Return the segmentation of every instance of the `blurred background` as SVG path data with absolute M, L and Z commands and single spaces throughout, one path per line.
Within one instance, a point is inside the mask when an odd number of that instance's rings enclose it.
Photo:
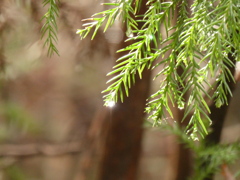
M 95 180 L 99 179 L 106 180 L 111 178 L 98 178 L 100 169 L 104 169 L 101 157 L 106 156 L 106 149 L 114 150 L 113 146 L 104 146 L 109 124 L 112 120 L 112 109 L 103 107 L 103 101 L 101 91 L 107 87 L 106 82 L 110 78 L 105 75 L 111 71 L 116 59 L 115 52 L 123 40 L 124 34 L 120 25 L 116 24 L 104 34 L 100 30 L 92 41 L 89 37 L 81 41 L 75 30 L 82 28 L 82 19 L 89 18 L 93 14 L 106 8 L 100 5 L 102 1 L 90 0 L 61 0 L 58 24 L 59 30 L 58 35 L 59 41 L 57 45 L 60 56 L 47 57 L 47 48 L 43 48 L 44 40 L 41 40 L 40 30 L 43 24 L 41 20 L 47 8 L 42 6 L 41 1 L 31 0 L 0 0 L 0 7 L 0 180 Z M 164 179 L 169 180 L 175 179 L 177 166 L 175 162 L 178 157 L 178 144 L 175 137 L 158 129 L 152 128 L 143 123 L 138 146 L 139 152 L 131 152 L 138 155 L 135 159 L 134 170 L 130 170 L 138 176 L 134 178 L 129 177 L 125 179 L 154 180 Z M 239 112 L 240 90 L 238 87 L 230 107 L 221 142 L 232 142 L 240 138 Z M 134 127 L 129 126 L 128 131 L 135 132 Z M 157 84 L 152 84 L 152 89 L 156 88 Z M 116 180 L 125 180 L 116 176 Z M 112 169 L 106 169 L 111 173 Z M 125 133 L 124 129 L 121 133 Z

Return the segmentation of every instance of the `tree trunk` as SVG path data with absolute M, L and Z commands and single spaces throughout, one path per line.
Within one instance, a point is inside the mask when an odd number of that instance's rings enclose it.
M 150 85 L 150 78 L 151 76 L 150 71 L 146 70 L 143 73 L 143 80 L 136 76 L 136 81 L 129 91 L 130 97 L 125 97 L 123 103 L 119 102 L 110 110 L 111 114 L 109 118 L 109 125 L 106 129 L 107 133 L 106 141 L 104 145 L 103 155 L 102 160 L 100 166 L 100 172 L 98 180 L 135 180 L 137 177 L 137 172 L 139 160 L 141 149 L 141 144 L 143 131 L 142 127 L 145 115 L 144 112 L 147 97 L 148 97 Z M 144 14 L 147 9 L 146 2 L 148 1 L 143 0 L 141 8 L 138 14 Z M 121 48 L 127 47 L 123 40 L 120 45 L 120 49 Z M 117 58 L 122 56 L 124 54 L 115 54 L 118 56 Z M 139 23 L 139 29 L 143 25 Z
M 211 115 L 210 113 L 210 118 L 212 121 L 212 127 L 211 125 L 212 130 L 206 138 L 206 146 L 210 146 L 215 145 L 220 143 L 222 131 L 224 123 L 227 113 L 229 107 L 228 104 L 230 104 L 231 98 L 232 98 L 230 94 L 227 94 L 227 104 L 222 105 L 220 108 L 217 108 L 213 102 L 211 106 L 210 105 Z M 228 85 L 232 93 L 235 89 L 236 85 L 234 81 L 233 80 L 229 80 L 231 81 L 228 81 Z M 231 72 L 232 76 L 234 76 L 235 71 L 235 67 L 230 65 L 226 64 Z M 229 53 L 228 56 L 228 57 L 232 62 L 234 65 L 236 62 L 235 58 L 233 55 Z M 204 179 L 206 180 L 213 180 L 214 178 L 214 174 L 212 174 L 208 177 Z M 210 161 L 211 158 L 209 158 L 209 161 Z M 206 162 L 207 165 L 209 162 Z

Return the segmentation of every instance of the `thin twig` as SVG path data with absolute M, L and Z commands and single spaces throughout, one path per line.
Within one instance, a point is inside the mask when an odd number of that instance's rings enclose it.
M 0 145 L 0 156 L 4 157 L 7 156 L 34 156 L 38 155 L 51 156 L 57 156 L 66 154 L 77 153 L 81 152 L 81 144 L 78 142 L 68 142 L 70 143 L 58 144 L 4 144 Z

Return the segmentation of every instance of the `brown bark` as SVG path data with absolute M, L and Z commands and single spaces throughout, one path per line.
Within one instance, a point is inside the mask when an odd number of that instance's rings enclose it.
M 179 143 L 177 150 L 177 158 L 175 161 L 176 165 L 176 176 L 175 180 L 185 180 L 189 178 L 190 177 L 193 170 L 193 166 L 192 151 L 183 143 Z M 178 117 L 177 118 L 180 125 L 180 126 L 185 127 L 187 126 L 190 120 L 191 116 L 191 114 L 190 114 L 185 118 L 183 122 L 181 122 L 184 117 L 184 111 L 179 109 L 178 110 Z M 178 71 L 179 75 L 183 73 L 183 70 L 179 68 Z M 189 99 L 188 94 L 184 94 L 184 99 Z
M 210 107 L 211 112 L 210 116 L 210 120 L 211 119 L 213 123 L 211 127 L 212 127 L 212 131 L 211 132 L 206 138 L 207 144 L 218 144 L 220 141 L 221 134 L 224 122 L 227 112 L 229 106 L 227 105 L 230 103 L 231 99 L 231 96 L 228 92 L 227 97 L 227 104 L 225 104 L 219 108 L 216 107 L 214 102 Z M 228 85 L 232 93 L 235 89 L 236 85 L 234 81 L 233 80 L 229 80 L 231 81 L 228 81 Z M 230 66 L 226 64 L 231 72 L 231 73 L 233 77 L 235 72 L 235 68 L 234 66 Z M 228 57 L 233 63 L 234 65 L 236 61 L 234 56 L 231 55 L 233 54 L 229 54 Z
M 142 135 L 143 131 L 142 126 L 144 118 L 144 110 L 149 88 L 149 82 L 150 72 L 146 71 L 143 75 L 144 78 L 141 80 L 137 78 L 135 86 L 131 88 L 130 93 L 130 97 L 125 99 L 124 103 L 117 103 L 113 110 L 110 118 L 109 119 L 108 135 L 107 136 L 103 158 L 100 168 L 101 168 L 100 173 L 99 180 L 132 180 L 136 179 L 138 162 L 141 149 L 141 145 Z
M 174 180 L 185 180 L 189 178 L 190 177 L 193 170 L 193 166 L 192 151 L 187 147 L 186 147 L 184 143 L 180 143 L 177 145 L 176 152 L 176 156 L 173 157 L 176 159 L 172 159 L 173 163 L 173 167 L 174 166 L 176 170 L 175 172 L 175 176 Z M 190 120 L 191 116 L 191 114 L 190 114 L 185 118 L 183 122 L 182 121 L 184 117 L 184 111 L 179 109 L 178 108 L 176 113 L 178 122 L 179 123 L 181 127 L 186 127 L 188 124 Z M 173 23 L 177 24 L 177 17 L 179 16 L 178 11 L 179 13 L 178 7 L 175 11 L 175 17 L 173 21 Z M 181 76 L 183 73 L 184 71 L 180 66 L 177 70 L 179 75 Z M 189 97 L 189 93 L 188 92 L 183 95 L 183 97 L 186 101 Z M 193 3 L 192 2 L 191 0 L 188 0 L 188 4 L 189 6 Z M 190 10 L 188 8 L 188 10 L 190 14 Z
M 215 145 L 220 143 L 222 130 L 229 106 L 228 105 L 230 102 L 232 97 L 228 92 L 227 97 L 227 104 L 225 104 L 219 108 L 216 107 L 214 102 L 210 107 L 211 112 L 210 117 L 211 121 L 212 119 L 212 124 L 211 128 L 212 130 L 206 138 L 206 146 L 210 146 Z M 236 85 L 234 81 L 233 80 L 229 80 L 231 81 L 228 81 L 228 85 L 232 93 L 235 89 Z M 226 64 L 231 72 L 232 76 L 234 76 L 235 71 L 235 67 L 230 65 Z M 228 58 L 235 64 L 236 61 L 234 56 L 233 55 L 229 53 Z M 214 174 L 212 174 L 208 177 L 204 179 L 206 180 L 213 180 L 214 178 Z M 209 161 L 210 161 L 211 158 L 209 158 Z M 209 162 L 206 162 L 207 165 Z
M 143 80 L 136 76 L 136 83 L 131 88 L 129 92 L 130 97 L 125 97 L 123 103 L 119 102 L 116 104 L 114 108 L 109 111 L 111 111 L 110 116 L 108 120 L 108 127 L 106 128 L 107 134 L 106 141 L 104 145 L 103 155 L 102 160 L 100 164 L 100 168 L 98 180 L 133 180 L 137 179 L 137 172 L 139 160 L 141 149 L 141 143 L 143 131 L 142 127 L 145 115 L 144 112 L 145 107 L 150 85 L 150 71 L 145 70 L 143 73 Z M 147 9 L 146 5 L 146 0 L 143 0 L 141 10 L 140 8 L 139 14 L 143 14 Z M 119 47 L 122 48 L 127 47 L 123 40 Z M 118 54 L 118 56 L 122 56 L 124 54 Z M 139 28 L 143 25 L 139 24 Z

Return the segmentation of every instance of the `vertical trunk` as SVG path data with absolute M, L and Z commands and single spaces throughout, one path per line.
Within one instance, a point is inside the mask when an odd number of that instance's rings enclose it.
M 179 143 L 176 148 L 176 150 L 175 150 L 177 155 L 172 158 L 171 160 L 174 167 L 176 171 L 175 170 L 175 175 L 174 180 L 184 180 L 188 179 L 191 175 L 193 168 L 192 170 L 193 165 L 192 152 L 189 148 L 184 145 L 186 144 Z M 182 123 L 182 120 L 184 116 L 184 111 L 179 109 L 176 109 L 176 113 L 177 119 L 180 125 L 181 126 L 186 127 L 190 121 L 191 115 L 188 115 Z M 177 19 L 179 15 L 178 12 L 179 12 L 178 7 L 175 11 L 174 16 L 175 14 L 174 20 L 173 18 L 172 23 L 177 24 Z M 180 66 L 178 69 L 178 74 L 181 75 L 182 75 L 184 71 Z M 189 97 L 188 93 L 185 93 L 183 98 L 187 100 Z M 192 0 L 188 0 L 188 4 L 189 6 L 193 3 Z M 191 14 L 190 9 L 188 9 L 189 13 L 190 14 Z
M 148 95 L 150 83 L 150 71 L 145 70 L 143 73 L 143 80 L 136 76 L 136 83 L 131 88 L 129 92 L 130 97 L 125 97 L 124 103 L 117 103 L 113 109 L 111 109 L 111 114 L 109 120 L 109 125 L 107 129 L 107 134 L 106 141 L 104 145 L 103 155 L 102 160 L 100 166 L 100 173 L 98 179 L 101 180 L 135 180 L 137 177 L 137 173 L 139 158 L 141 150 L 141 143 L 143 130 L 142 126 L 144 119 L 144 112 L 146 101 Z M 139 14 L 143 14 L 147 10 L 147 6 L 145 5 L 147 1 L 143 0 L 141 8 Z M 119 47 L 123 49 L 126 45 L 123 40 Z M 142 24 L 139 24 L 139 28 L 141 28 Z M 118 56 L 122 56 L 124 54 L 118 54 Z
M 212 129 L 211 133 L 206 137 L 207 144 L 218 144 L 220 141 L 221 134 L 224 122 L 227 112 L 229 106 L 225 104 L 219 108 L 216 107 L 214 102 L 210 107 L 211 112 L 210 117 L 210 118 L 212 121 L 213 122 Z M 230 89 L 232 93 L 235 89 L 236 85 L 234 81 L 230 80 L 229 82 L 228 80 L 228 85 L 230 88 Z M 233 77 L 235 72 L 235 68 L 234 66 L 230 66 L 227 64 L 226 64 L 228 67 Z M 235 57 L 231 54 L 229 54 L 228 57 L 232 62 L 234 65 L 236 62 Z M 227 101 L 229 105 L 231 99 L 231 95 L 229 94 L 227 94 Z
M 177 166 L 176 171 L 176 176 L 175 180 L 185 180 L 189 178 L 191 174 L 193 169 L 191 168 L 193 167 L 192 152 L 189 148 L 185 146 L 186 145 L 181 143 L 178 145 L 177 154 L 176 165 Z M 184 111 L 177 109 L 177 113 L 178 117 L 177 118 L 181 126 L 186 127 L 190 121 L 191 115 L 190 113 L 185 119 L 184 122 L 181 122 L 184 116 Z M 179 68 L 177 73 L 181 75 L 183 73 L 183 69 Z M 189 99 L 188 94 L 184 94 L 184 99 Z
M 143 74 L 144 79 L 140 80 L 141 79 L 136 80 L 135 86 L 131 88 L 130 93 L 130 97 L 125 99 L 124 103 L 117 103 L 113 110 L 109 119 L 109 124 L 107 136 L 105 145 L 104 149 L 103 158 L 100 168 L 100 173 L 99 180 L 132 180 L 136 179 L 138 162 L 141 149 L 142 132 L 143 132 L 142 126 L 144 118 L 144 113 L 145 101 L 147 97 L 149 88 L 149 82 L 150 72 L 148 71 Z
M 228 109 L 229 106 L 225 104 L 219 108 L 216 107 L 214 102 L 210 107 L 211 112 L 210 117 L 211 121 L 212 119 L 212 127 L 211 125 L 212 130 L 206 138 L 206 146 L 208 146 L 215 145 L 220 143 L 221 135 L 225 119 Z M 228 85 L 231 91 L 232 92 L 233 92 L 236 86 L 234 81 L 230 80 L 229 82 L 228 80 Z M 231 61 L 235 64 L 236 61 L 234 56 L 231 54 L 229 54 L 228 57 Z M 227 64 L 228 67 L 232 74 L 234 76 L 235 68 L 234 66 L 230 66 Z M 210 177 L 205 178 L 205 180 L 213 180 L 214 178 L 214 174 L 212 174 L 208 176 Z M 227 94 L 227 100 L 228 104 L 230 103 L 231 99 L 231 95 L 229 94 Z M 205 163 L 208 164 L 208 162 Z M 211 159 L 210 157 L 209 160 Z

